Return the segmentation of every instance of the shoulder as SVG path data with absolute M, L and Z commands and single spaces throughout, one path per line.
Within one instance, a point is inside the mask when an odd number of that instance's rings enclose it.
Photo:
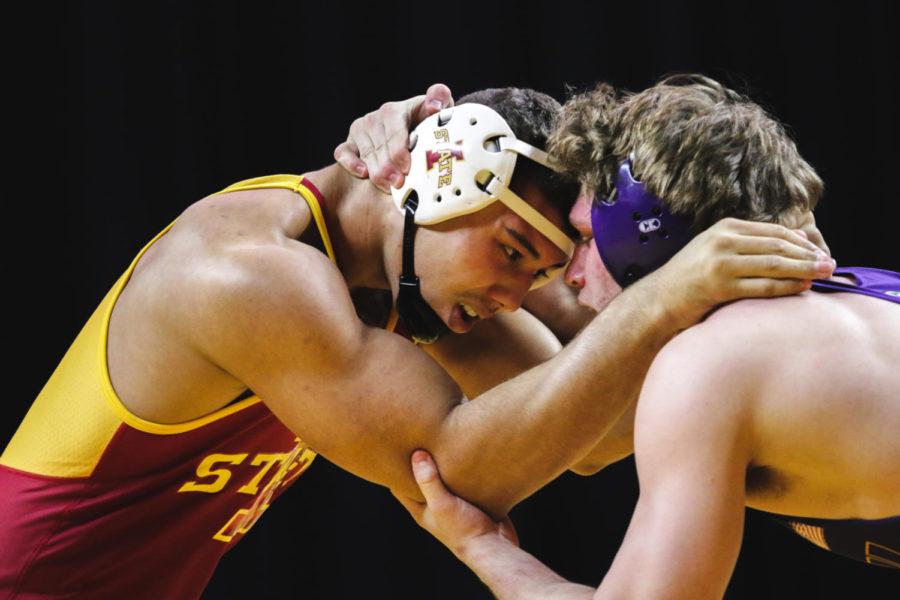
M 680 333 L 659 352 L 649 369 L 641 395 L 638 419 L 665 421 L 658 415 L 665 414 L 674 419 L 701 412 L 707 421 L 715 414 L 727 415 L 728 419 L 749 418 L 754 403 L 773 382 L 796 379 L 798 375 L 815 369 L 808 349 L 825 344 L 840 313 L 833 300 L 814 293 L 781 298 L 740 300 L 721 307 L 700 323 Z
M 300 352 L 311 361 L 317 357 L 333 363 L 340 358 L 335 352 L 348 353 L 359 344 L 354 344 L 364 327 L 357 317 L 343 276 L 329 259 L 317 249 L 293 240 L 264 241 L 253 237 L 244 242 L 234 238 L 227 243 L 206 244 L 181 254 L 183 263 L 174 265 L 162 286 L 167 321 L 170 329 L 215 364 L 234 374 L 229 366 L 258 359 L 275 365 Z
M 771 350 L 782 342 L 783 326 L 767 321 L 763 312 L 772 310 L 758 300 L 737 302 L 721 308 L 701 323 L 682 332 L 665 345 L 656 356 L 648 372 L 640 395 L 636 419 L 636 431 L 654 435 L 664 430 L 667 434 L 694 437 L 698 435 L 713 435 L 716 429 L 733 430 L 752 416 L 752 404 L 760 384 L 768 375 L 777 359 Z
M 785 354 L 805 346 L 820 333 L 822 324 L 829 320 L 828 311 L 820 307 L 815 293 L 784 298 L 740 300 L 720 307 L 700 323 L 682 332 L 667 343 L 654 360 L 647 377 L 673 376 L 679 373 L 691 376 L 691 386 L 745 384 L 777 366 Z M 688 377 L 679 377 L 685 382 Z
M 198 293 L 205 294 L 215 301 L 210 304 L 215 313 L 231 322 L 252 317 L 254 329 L 268 324 L 274 328 L 299 327 L 304 330 L 327 329 L 336 322 L 352 317 L 353 323 L 358 323 L 346 282 L 334 264 L 317 249 L 297 242 L 286 244 L 269 244 L 234 247 L 221 255 L 198 287 Z

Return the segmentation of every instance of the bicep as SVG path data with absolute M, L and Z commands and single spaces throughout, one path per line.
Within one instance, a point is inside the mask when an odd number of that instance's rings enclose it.
M 409 457 L 413 449 L 428 445 L 439 432 L 449 412 L 462 400 L 459 389 L 439 365 L 403 338 L 383 330 L 368 327 L 358 320 L 343 279 L 331 263 L 317 255 L 271 249 L 251 255 L 240 284 L 209 295 L 201 336 L 204 353 L 253 391 L 287 427 L 328 460 L 366 479 L 417 497 L 417 488 L 410 472 Z
M 314 370 L 287 368 L 260 376 L 254 390 L 280 420 L 326 458 L 354 474 L 412 497 L 418 497 L 417 488 L 411 474 L 409 463 L 410 455 L 415 448 L 431 447 L 443 428 L 445 420 L 462 398 L 460 391 L 439 365 L 404 339 L 385 331 L 365 327 L 354 344 L 355 351 L 335 359 L 331 367 Z M 312 347 L 312 352 L 324 350 Z
M 684 358 L 670 356 L 651 370 L 639 401 L 635 429 L 635 451 L 640 487 L 640 497 L 623 545 L 600 590 L 600 597 L 720 598 L 724 593 L 740 548 L 744 514 L 744 481 L 748 452 L 747 438 L 740 398 L 726 397 L 716 380 L 691 371 Z
M 603 583 L 599 598 L 672 598 L 682 599 L 722 598 L 739 551 L 743 524 L 744 510 L 740 478 L 726 472 L 708 471 L 698 465 L 687 464 L 675 469 L 665 478 L 655 479 L 640 475 L 641 494 L 622 547 Z

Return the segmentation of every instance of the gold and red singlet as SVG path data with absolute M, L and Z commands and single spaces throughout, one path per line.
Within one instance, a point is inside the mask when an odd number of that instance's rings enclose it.
M 67 598 L 125 598 L 186 599 L 199 597 L 220 558 L 251 528 L 270 503 L 310 465 L 316 454 L 276 419 L 257 397 L 250 395 L 200 419 L 180 424 L 158 424 L 141 419 L 128 411 L 112 387 L 107 366 L 107 331 L 113 307 L 142 254 L 170 228 L 171 224 L 146 245 L 93 313 L 38 396 L 0 458 L 0 598 L 40 599 Z M 290 188 L 310 206 L 325 252 L 335 260 L 322 212 L 322 195 L 301 176 L 279 175 L 240 182 L 219 193 L 259 188 Z

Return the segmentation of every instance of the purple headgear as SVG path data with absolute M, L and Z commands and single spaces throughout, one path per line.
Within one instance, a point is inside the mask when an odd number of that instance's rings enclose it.
M 661 266 L 692 239 L 689 220 L 670 213 L 662 201 L 647 191 L 642 183 L 633 178 L 630 159 L 620 163 L 613 193 L 608 200 L 596 196 L 592 206 L 592 229 L 597 248 L 606 267 L 616 282 L 624 288 Z

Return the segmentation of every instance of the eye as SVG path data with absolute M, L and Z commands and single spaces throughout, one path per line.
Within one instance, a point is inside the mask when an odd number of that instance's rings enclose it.
M 536 281 L 544 280 L 549 278 L 549 275 L 546 269 L 540 269 L 533 274 L 533 279 Z
M 515 262 L 519 260 L 523 255 L 518 251 L 516 249 L 502 243 L 503 250 L 507 257 L 510 261 Z

